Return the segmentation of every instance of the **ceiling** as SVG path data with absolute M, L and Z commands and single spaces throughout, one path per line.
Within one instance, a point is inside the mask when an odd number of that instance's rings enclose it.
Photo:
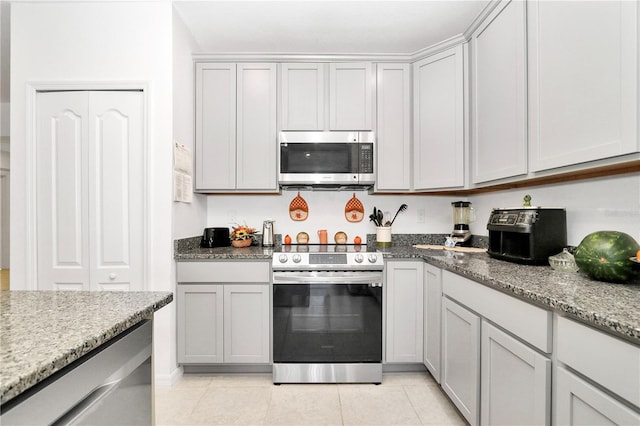
M 464 32 L 487 4 L 488 0 L 373 1 L 193 1 L 175 0 L 174 7 L 192 33 L 202 53 L 272 53 L 341 54 L 410 54 Z

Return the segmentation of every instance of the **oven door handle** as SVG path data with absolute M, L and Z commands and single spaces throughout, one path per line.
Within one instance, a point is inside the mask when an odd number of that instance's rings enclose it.
M 315 284 L 319 283 L 336 284 L 369 284 L 373 287 L 382 287 L 383 276 L 381 273 L 351 272 L 345 273 L 323 272 L 273 272 L 273 284 Z

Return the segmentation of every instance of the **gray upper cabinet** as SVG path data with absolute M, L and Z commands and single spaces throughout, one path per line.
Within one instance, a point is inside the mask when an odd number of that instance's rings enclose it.
M 281 130 L 299 130 L 320 131 L 325 129 L 325 64 L 319 63 L 282 63 L 281 68 Z
M 374 86 L 373 64 L 368 62 L 360 63 L 329 63 L 329 130 L 368 131 L 373 130 Z
M 237 178 L 237 190 L 254 190 L 277 191 L 277 141 L 276 118 L 277 95 L 276 88 L 276 64 L 238 64 L 237 73 L 237 147 L 236 156 Z
M 375 91 L 375 77 L 373 73 L 374 65 L 369 62 L 358 62 L 356 63 L 285 63 L 281 64 L 280 80 L 281 130 L 328 131 L 370 131 L 374 129 Z
M 197 63 L 196 68 L 196 97 L 195 189 L 201 191 L 277 191 L 276 98 L 276 64 L 265 64 Z
M 414 130 L 413 134 L 414 152 L 414 190 L 424 190 L 463 187 L 464 183 L 465 156 L 464 149 L 464 47 L 460 45 L 438 54 L 431 56 L 413 64 L 414 94 Z
M 409 191 L 411 186 L 411 66 L 407 64 L 379 63 L 377 67 L 377 148 L 376 192 L 390 191 Z
M 527 174 L 526 59 L 526 3 L 521 1 L 504 0 L 491 13 L 471 36 L 471 141 L 471 183 L 478 183 Z
M 639 2 L 625 1 L 563 2 L 528 1 L 527 6 L 528 32 L 529 116 L 530 169 L 535 172 L 633 153 L 639 151 L 638 130 L 638 17 Z

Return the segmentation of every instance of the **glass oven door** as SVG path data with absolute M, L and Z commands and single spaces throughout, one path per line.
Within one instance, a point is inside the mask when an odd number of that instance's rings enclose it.
M 274 279 L 273 292 L 273 359 L 275 363 L 380 363 L 382 359 L 382 287 L 381 280 L 370 283 L 318 282 L 277 284 Z

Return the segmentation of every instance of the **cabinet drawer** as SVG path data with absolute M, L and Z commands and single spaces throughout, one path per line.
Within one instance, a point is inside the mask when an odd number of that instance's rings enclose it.
M 552 347 L 552 312 L 537 307 L 465 278 L 447 271 L 443 271 L 443 293 L 454 299 L 527 342 L 546 353 L 551 353 Z
M 270 282 L 270 264 L 264 261 L 256 262 L 241 262 L 225 261 L 221 262 L 213 261 L 207 261 L 203 262 L 177 262 L 177 281 L 180 283 L 194 283 L 198 282 L 215 283 L 233 283 L 237 282 L 260 283 L 258 282 L 266 283 Z
M 557 328 L 557 359 L 637 406 L 640 407 L 640 347 L 623 341 L 587 326 L 563 317 L 558 317 Z

